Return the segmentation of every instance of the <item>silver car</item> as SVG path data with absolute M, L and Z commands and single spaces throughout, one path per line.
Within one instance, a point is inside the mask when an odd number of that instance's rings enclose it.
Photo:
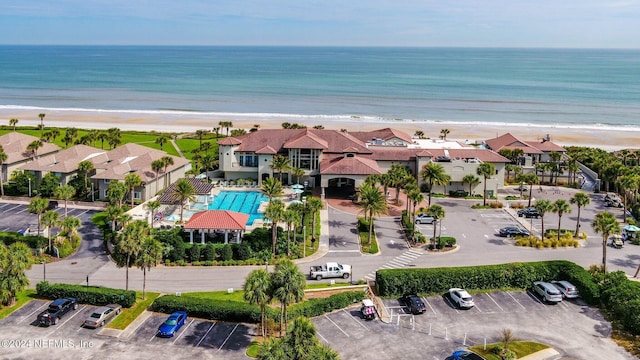
M 84 327 L 95 328 L 99 327 L 104 326 L 106 322 L 116 316 L 120 313 L 122 309 L 121 305 L 117 304 L 110 304 L 105 306 L 95 309 L 93 313 L 84 321 L 83 325 Z
M 456 303 L 458 307 L 463 308 L 470 308 L 474 306 L 473 298 L 466 290 L 458 288 L 449 288 L 449 294 L 452 300 L 452 301 Z
M 567 281 L 562 280 L 564 281 L 552 281 L 552 284 L 555 285 L 562 294 L 563 298 L 577 298 L 579 297 L 579 293 L 577 289 L 574 285 Z
M 563 298 L 561 293 L 556 286 L 550 283 L 546 282 L 537 281 L 533 283 L 533 289 L 538 295 L 542 297 L 543 302 L 556 303 L 561 302 Z

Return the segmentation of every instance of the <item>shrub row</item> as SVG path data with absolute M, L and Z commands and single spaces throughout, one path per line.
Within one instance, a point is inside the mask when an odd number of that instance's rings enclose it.
M 183 296 L 165 295 L 156 299 L 151 306 L 151 310 L 164 313 L 171 313 L 175 311 L 186 311 L 189 316 L 221 321 L 244 322 L 259 323 L 261 318 L 260 308 L 256 305 L 252 305 L 244 302 L 230 301 L 214 301 L 207 299 Z M 287 319 L 293 319 L 299 316 L 313 317 L 346 307 L 355 302 L 361 301 L 365 296 L 365 291 L 349 291 L 332 295 L 326 298 L 307 300 L 301 303 L 290 306 L 287 312 Z M 279 320 L 279 308 L 267 307 L 267 317 L 275 320 Z
M 0 242 L 4 243 L 7 246 L 19 241 L 25 242 L 31 249 L 40 249 L 45 247 L 48 243 L 48 238 L 41 236 L 25 236 L 19 233 L 15 232 L 0 232 Z
M 471 290 L 482 290 L 506 288 L 517 288 L 524 289 L 530 287 L 533 281 L 546 281 L 566 279 L 578 287 L 584 300 L 591 304 L 597 303 L 599 298 L 599 290 L 592 277 L 585 269 L 573 263 L 566 261 L 548 261 L 546 262 L 516 263 L 467 267 L 437 268 L 399 269 L 379 270 L 376 274 L 376 282 L 380 296 L 400 296 L 407 293 L 441 294 L 454 287 L 461 287 Z
M 515 241 L 515 245 L 520 246 L 530 247 L 534 247 L 539 249 L 544 248 L 572 247 L 578 247 L 579 245 L 578 241 L 572 238 L 568 239 L 562 238 L 559 242 L 556 238 L 541 240 L 534 236 L 530 236 L 528 237 L 523 237 L 519 238 Z
M 605 309 L 611 313 L 615 318 L 619 320 L 625 330 L 635 335 L 640 335 L 640 283 L 628 280 L 624 272 L 618 271 L 617 272 L 609 273 L 603 276 L 602 283 L 602 299 Z
M 56 299 L 66 297 L 73 297 L 77 298 L 79 303 L 85 303 L 95 305 L 105 305 L 114 303 L 122 305 L 124 307 L 131 307 L 136 301 L 136 295 L 135 291 L 129 290 L 117 289 L 101 287 L 76 285 L 62 284 L 51 284 L 46 281 L 38 283 L 36 287 L 37 293 L 39 297 L 51 299 Z

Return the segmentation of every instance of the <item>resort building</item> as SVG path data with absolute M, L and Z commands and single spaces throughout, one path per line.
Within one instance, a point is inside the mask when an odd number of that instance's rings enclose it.
M 49 155 L 45 157 L 40 157 L 34 161 L 29 162 L 21 166 L 20 170 L 28 171 L 34 174 L 38 184 L 41 180 L 47 173 L 52 173 L 60 179 L 60 185 L 66 185 L 73 177 L 77 172 L 78 166 L 80 162 L 102 155 L 106 151 L 85 145 L 77 145 L 72 147 Z
M 4 183 L 10 178 L 11 174 L 14 170 L 21 170 L 22 166 L 35 160 L 44 160 L 60 150 L 60 147 L 54 144 L 43 142 L 41 147 L 35 153 L 27 150 L 28 146 L 33 142 L 39 140 L 39 138 L 17 132 L 11 132 L 4 135 L 0 136 L 0 143 L 8 159 L 2 163 L 2 179 Z
M 399 130 L 387 128 L 368 132 L 345 132 L 333 130 L 306 129 L 264 129 L 234 137 L 229 137 L 219 141 L 219 166 L 226 180 L 233 180 L 250 178 L 259 182 L 276 174 L 271 166 L 274 156 L 279 155 L 288 157 L 291 166 L 304 170 L 303 180 L 311 187 L 321 187 L 321 195 L 351 191 L 362 184 L 367 175 L 386 173 L 394 163 L 405 164 L 418 179 L 420 171 L 428 162 L 436 162 L 442 165 L 452 181 L 448 184 L 433 189 L 434 193 L 468 189 L 468 185 L 462 183 L 462 178 L 468 174 L 475 174 L 479 165 L 484 162 L 493 162 L 497 173 L 487 181 L 488 194 L 493 194 L 502 186 L 504 178 L 504 166 L 511 161 L 491 150 L 478 148 L 452 141 L 421 139 L 414 139 L 409 135 Z M 290 172 L 283 173 L 283 183 L 291 184 L 293 180 Z M 483 186 L 482 182 L 471 190 L 481 194 Z
M 557 152 L 563 155 L 567 151 L 562 147 L 552 142 L 548 135 L 538 141 L 524 141 L 509 133 L 507 133 L 497 137 L 486 140 L 485 143 L 488 148 L 496 152 L 499 152 L 504 149 L 512 150 L 519 149 L 523 151 L 524 155 L 520 160 L 519 164 L 525 167 L 532 167 L 537 163 L 550 161 L 550 152 Z

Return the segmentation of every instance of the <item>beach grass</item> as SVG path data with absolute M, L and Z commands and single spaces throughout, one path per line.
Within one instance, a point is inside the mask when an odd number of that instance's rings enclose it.
M 34 299 L 36 294 L 36 289 L 28 289 L 21 291 L 16 294 L 16 301 L 13 305 L 0 308 L 0 320 L 8 316 L 21 307 L 26 303 Z

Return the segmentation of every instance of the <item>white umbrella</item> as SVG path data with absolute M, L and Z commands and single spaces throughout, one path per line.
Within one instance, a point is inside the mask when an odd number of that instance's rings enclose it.
M 294 189 L 291 191 L 295 194 L 300 194 L 304 192 L 304 190 L 300 189 L 296 189 L 298 188 Z
M 305 186 L 298 184 L 294 184 L 296 185 L 292 185 L 291 188 L 294 189 L 303 189 L 304 187 Z

